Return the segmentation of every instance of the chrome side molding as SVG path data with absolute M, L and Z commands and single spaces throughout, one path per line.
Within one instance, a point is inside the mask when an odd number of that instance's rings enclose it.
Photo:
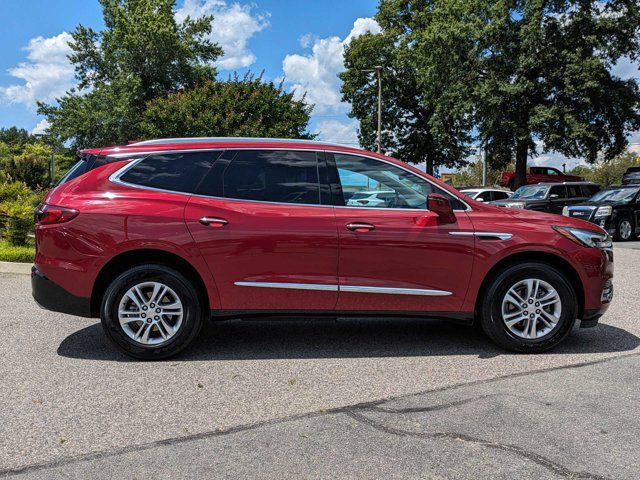
M 314 284 L 275 282 L 255 282 L 239 281 L 234 283 L 234 285 L 248 287 L 271 288 L 289 289 L 308 290 L 331 291 L 339 291 L 338 285 L 318 284 Z
M 452 292 L 439 290 L 427 289 L 399 288 L 387 287 L 360 286 L 344 285 L 313 284 L 297 283 L 275 282 L 255 282 L 237 281 L 234 285 L 247 287 L 270 288 L 328 291 L 338 291 L 358 293 L 373 293 L 384 294 L 407 295 L 436 296 L 451 296 Z
M 451 235 L 458 236 L 474 236 L 480 238 L 487 239 L 491 239 L 508 240 L 512 238 L 514 234 L 503 232 L 482 232 L 460 231 L 453 231 L 448 233 Z
M 371 293 L 387 294 L 406 295 L 438 296 L 448 296 L 452 295 L 452 292 L 444 291 L 440 290 L 424 289 L 403 288 L 383 287 L 361 286 L 341 285 L 339 288 L 340 291 L 348 292 Z

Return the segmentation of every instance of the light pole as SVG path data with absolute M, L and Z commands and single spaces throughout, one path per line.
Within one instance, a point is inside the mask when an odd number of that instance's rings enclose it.
M 378 87 L 377 118 L 377 152 L 382 154 L 381 145 L 382 117 L 382 80 L 381 75 L 383 67 L 378 65 L 373 68 L 374 69 L 360 70 L 364 73 L 369 73 L 376 72 L 377 78 Z

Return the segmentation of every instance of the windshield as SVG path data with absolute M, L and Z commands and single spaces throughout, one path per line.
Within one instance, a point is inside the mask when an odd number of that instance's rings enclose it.
M 606 189 L 601 191 L 597 193 L 590 199 L 591 201 L 610 202 L 626 202 L 631 201 L 634 196 L 640 190 L 640 186 L 635 188 L 618 188 Z
M 461 190 L 460 192 L 472 198 L 475 198 L 480 192 L 480 190 Z
M 544 199 L 549 189 L 549 186 L 535 185 L 530 185 L 521 187 L 515 191 L 511 198 L 512 199 Z

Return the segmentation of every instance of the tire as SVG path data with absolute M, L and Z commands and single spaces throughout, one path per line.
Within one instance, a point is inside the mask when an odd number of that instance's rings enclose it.
M 100 310 L 102 326 L 107 336 L 120 351 L 133 358 L 145 360 L 156 360 L 170 357 L 178 353 L 192 343 L 199 333 L 205 317 L 201 301 L 193 284 L 182 274 L 168 267 L 151 264 L 136 266 L 122 273 L 111 282 L 105 293 Z M 152 297 L 154 292 L 159 299 L 156 306 Z
M 621 218 L 620 218 L 616 226 L 616 232 L 615 234 L 616 240 L 623 241 L 627 241 L 632 240 L 635 236 L 635 227 L 633 219 L 626 216 Z
M 578 310 L 576 293 L 563 274 L 553 266 L 545 263 L 531 262 L 509 267 L 499 273 L 491 282 L 484 295 L 480 310 L 480 322 L 483 330 L 491 340 L 503 348 L 514 352 L 533 353 L 544 352 L 556 346 L 570 333 L 575 323 Z M 506 298 L 512 287 L 525 303 L 517 305 Z M 526 292 L 527 280 L 534 280 L 531 290 L 537 290 L 537 297 L 531 299 L 533 303 L 529 304 L 530 299 Z M 558 302 L 536 308 L 537 303 L 548 303 L 553 291 L 557 294 Z M 526 319 L 513 323 L 524 316 L 526 312 Z M 536 315 L 532 325 L 530 315 Z M 549 298 L 542 302 L 537 302 L 545 297 Z M 535 335 L 531 332 L 535 327 Z M 516 299 L 511 295 L 509 299 Z M 507 320 L 511 325 L 507 326 Z

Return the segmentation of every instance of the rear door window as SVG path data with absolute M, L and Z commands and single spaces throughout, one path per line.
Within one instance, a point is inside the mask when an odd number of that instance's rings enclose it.
M 508 198 L 508 194 L 505 192 L 496 192 L 498 191 L 494 192 L 494 199 L 496 200 L 500 200 Z
M 578 198 L 586 196 L 587 195 L 583 195 L 582 190 L 580 185 L 569 185 L 568 187 L 567 185 L 568 194 L 568 198 Z
M 558 195 L 557 199 L 566 199 L 567 197 L 567 192 L 565 186 L 554 186 L 550 188 L 549 196 L 554 195 Z
M 212 170 L 198 190 L 198 194 L 234 199 L 295 204 L 320 204 L 320 195 L 317 151 L 260 150 L 238 150 L 232 160 L 221 159 Z
M 220 155 L 221 151 L 208 151 L 204 152 L 167 153 L 151 155 L 138 162 L 119 177 L 123 182 L 155 189 L 187 193 L 194 193 L 197 186 L 210 169 L 214 162 Z

